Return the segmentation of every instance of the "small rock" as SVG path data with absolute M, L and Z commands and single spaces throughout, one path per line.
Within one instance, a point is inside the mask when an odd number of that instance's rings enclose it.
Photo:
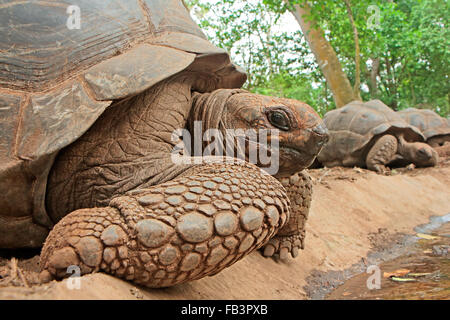
M 133 296 L 137 297 L 135 298 L 141 300 L 145 297 L 143 295 L 138 288 L 134 287 L 130 289 L 130 292 Z
M 432 252 L 434 255 L 441 256 L 445 256 L 449 255 L 450 250 L 450 246 L 448 245 L 434 245 L 432 248 Z

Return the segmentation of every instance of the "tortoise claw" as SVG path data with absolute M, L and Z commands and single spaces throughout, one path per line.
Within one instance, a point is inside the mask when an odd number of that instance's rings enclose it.
M 291 254 L 293 258 L 296 258 L 298 255 L 299 251 L 298 246 L 297 248 L 296 246 L 292 248 Z
M 279 255 L 279 259 L 286 261 L 289 257 L 289 253 L 294 259 L 298 256 L 302 241 L 301 240 L 300 235 L 292 235 L 290 236 L 276 236 L 271 239 L 263 248 L 263 255 L 266 257 L 273 257 Z
M 263 255 L 266 257 L 270 257 L 274 255 L 275 251 L 276 248 L 271 244 L 267 244 L 264 249 L 264 251 Z
M 288 259 L 288 255 L 289 251 L 287 247 L 284 247 L 280 249 L 280 259 L 282 260 L 286 260 Z

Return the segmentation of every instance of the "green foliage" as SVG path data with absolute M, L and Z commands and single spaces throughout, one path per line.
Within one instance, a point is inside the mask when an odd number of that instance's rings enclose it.
M 412 105 L 420 104 L 436 110 L 442 115 L 446 116 L 450 114 L 449 100 L 450 84 L 449 80 L 450 42 L 450 31 L 448 27 L 448 18 L 450 11 L 449 2 L 441 0 L 415 1 L 405 0 L 399 2 L 398 6 L 403 9 L 407 22 L 402 31 L 402 37 L 398 37 L 398 44 L 390 55 L 397 57 L 403 69 L 397 68 L 399 72 L 397 77 L 398 87 L 398 100 L 407 102 L 399 107 L 406 108 L 408 103 Z M 392 41 L 388 45 L 390 49 L 394 45 Z
M 280 73 L 275 75 L 267 81 L 262 83 L 258 86 L 253 88 L 253 92 L 266 95 L 282 97 L 299 100 L 305 102 L 311 106 L 313 106 L 318 113 L 322 116 L 328 111 L 335 108 L 334 102 L 332 102 L 332 96 L 330 91 L 327 92 L 326 84 L 324 81 L 323 85 L 315 86 L 313 81 L 306 76 L 298 76 L 287 73 Z
M 326 89 L 326 83 L 298 27 L 293 30 L 284 30 L 280 25 L 291 14 L 281 10 L 274 10 L 268 5 L 260 1 L 228 0 L 192 0 L 187 2 L 193 16 L 214 44 L 227 50 L 231 55 L 234 62 L 242 66 L 247 71 L 249 79 L 244 86 L 245 89 L 258 93 L 296 99 L 306 102 L 315 108 L 321 114 L 334 107 L 333 99 L 330 91 Z
M 361 54 L 361 93 L 363 100 L 378 98 L 396 110 L 416 106 L 430 108 L 445 116 L 450 115 L 450 84 L 449 80 L 450 36 L 448 25 L 450 6 L 447 0 L 351 0 L 352 12 L 359 35 Z M 279 25 L 287 19 L 289 8 L 283 0 L 191 0 L 187 2 L 201 27 L 215 44 L 229 51 L 233 60 L 247 70 L 249 77 L 246 88 L 254 92 L 293 98 L 307 102 L 321 113 L 335 107 L 332 96 L 300 30 L 285 30 Z M 343 0 L 309 0 L 312 15 L 307 19 L 315 22 L 324 30 L 326 38 L 334 48 L 351 83 L 355 82 L 355 45 L 351 26 Z M 377 76 L 377 91 L 372 88 L 370 80 L 373 59 L 379 59 L 380 67 Z M 291 0 L 290 4 L 303 4 L 305 0 Z

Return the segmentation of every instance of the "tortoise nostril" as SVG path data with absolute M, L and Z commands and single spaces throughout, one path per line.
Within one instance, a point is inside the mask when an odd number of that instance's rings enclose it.
M 313 133 L 317 134 L 319 137 L 318 145 L 322 145 L 328 142 L 329 138 L 329 132 L 325 125 L 324 126 L 323 122 L 311 129 Z
M 323 122 L 321 123 L 313 128 L 312 127 L 312 131 L 316 133 L 316 134 L 323 135 L 327 135 L 329 134 L 328 131 Z

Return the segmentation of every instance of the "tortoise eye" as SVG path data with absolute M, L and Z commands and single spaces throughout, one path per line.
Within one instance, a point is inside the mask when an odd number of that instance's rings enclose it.
M 271 111 L 268 115 L 268 119 L 273 126 L 282 130 L 286 131 L 290 130 L 290 123 L 288 118 L 284 112 L 278 111 Z

